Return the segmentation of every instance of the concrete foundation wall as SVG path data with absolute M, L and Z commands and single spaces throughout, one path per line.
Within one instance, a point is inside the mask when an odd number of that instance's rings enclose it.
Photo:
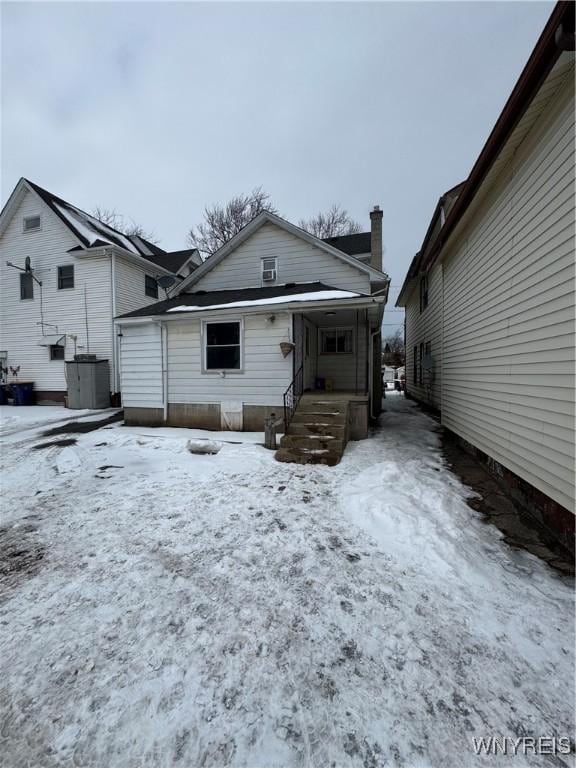
M 574 554 L 575 548 L 575 517 L 573 513 L 542 492 L 534 486 L 509 470 L 497 461 L 455 433 L 445 428 L 446 439 L 452 440 L 483 463 L 508 494 L 525 512 L 547 528 L 563 545 Z
M 211 430 L 221 430 L 221 411 L 220 404 L 215 403 L 209 404 L 203 403 L 191 404 L 169 403 L 168 408 L 168 426 L 181 427 L 187 427 Z
M 124 416 L 125 424 L 129 426 L 163 426 L 163 408 L 124 407 Z

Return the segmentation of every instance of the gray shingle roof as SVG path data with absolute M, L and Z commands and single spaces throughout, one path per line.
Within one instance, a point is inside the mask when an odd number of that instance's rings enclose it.
M 364 232 L 341 236 L 335 236 L 322 239 L 328 244 L 350 255 L 355 255 L 369 253 L 371 252 L 371 232 Z
M 96 248 L 108 245 L 115 245 L 143 258 L 156 265 L 173 272 L 177 272 L 193 253 L 195 249 L 190 249 L 172 252 L 167 252 L 158 246 L 140 237 L 125 235 L 114 228 L 99 221 L 94 217 L 44 189 L 26 178 L 26 183 L 37 193 L 46 204 L 83 244 L 87 248 Z
M 241 301 L 254 301 L 285 296 L 287 303 L 293 295 L 326 291 L 338 291 L 342 290 L 319 282 L 309 283 L 289 283 L 279 286 L 244 288 L 226 290 L 186 292 L 162 301 L 141 308 L 121 316 L 122 318 L 139 317 L 145 317 L 164 314 L 170 310 L 179 307 L 209 307 L 228 304 Z M 359 294 L 351 294 L 357 297 Z

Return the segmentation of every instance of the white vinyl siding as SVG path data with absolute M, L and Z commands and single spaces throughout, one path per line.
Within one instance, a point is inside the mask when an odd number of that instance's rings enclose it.
M 363 272 L 271 223 L 266 223 L 196 283 L 190 286 L 190 290 L 219 290 L 244 287 L 262 286 L 262 258 L 277 258 L 278 282 L 282 284 L 293 282 L 299 283 L 319 281 L 336 288 L 370 294 L 370 285 L 368 276 Z
M 0 349 L 8 351 L 8 365 L 20 366 L 19 379 L 34 382 L 36 390 L 53 391 L 66 391 L 64 361 L 51 361 L 48 348 L 36 344 L 42 335 L 40 293 L 42 289 L 42 303 L 46 334 L 61 333 L 66 335 L 66 359 L 72 359 L 74 352 L 74 343 L 70 336 L 76 335 L 76 352 L 95 354 L 112 362 L 111 347 L 111 297 L 109 260 L 104 258 L 79 259 L 68 253 L 69 249 L 78 246 L 78 242 L 56 215 L 51 212 L 33 193 L 27 191 L 0 238 L 0 283 L 2 292 L 0 314 Z M 7 260 L 23 268 L 27 255 L 42 287 L 34 283 L 34 299 L 24 301 L 20 299 L 20 271 L 6 265 Z M 58 266 L 74 264 L 74 288 L 58 291 Z M 38 215 L 41 211 L 42 225 L 39 230 L 23 232 L 22 222 L 24 217 Z
M 151 322 L 142 325 L 132 326 L 126 325 L 122 327 L 122 332 L 120 348 L 121 360 L 121 381 L 122 401 L 124 406 L 134 408 L 161 408 L 163 404 L 162 343 L 160 325 Z
M 292 354 L 284 359 L 279 344 L 291 338 L 291 315 L 287 313 L 276 313 L 274 323 L 269 322 L 265 315 L 245 315 L 243 333 L 243 367 L 241 371 L 231 371 L 222 376 L 215 372 L 202 372 L 202 359 L 201 319 L 195 319 L 180 323 L 168 322 L 168 395 L 170 403 L 217 403 L 231 400 L 257 405 L 282 406 L 283 394 L 293 378 L 293 365 Z M 223 319 L 218 316 L 209 319 Z
M 145 275 L 155 278 L 156 274 L 153 263 L 148 267 L 138 265 L 123 257 L 116 255 L 114 259 L 115 265 L 116 305 L 116 317 L 146 306 L 150 306 L 163 298 L 163 291 L 159 288 L 159 298 L 155 299 L 145 293 Z
M 574 239 L 574 108 L 573 78 L 543 115 L 451 245 L 451 253 L 444 259 L 444 314 L 442 423 L 559 503 L 574 511 L 574 302 L 575 294 Z
M 415 280 L 410 297 L 406 306 L 406 373 L 407 389 L 410 395 L 439 409 L 441 401 L 442 322 L 443 282 L 442 264 L 435 264 L 428 274 L 428 305 L 421 313 L 420 308 L 420 294 L 419 281 Z M 414 345 L 419 349 L 421 344 L 425 345 L 430 343 L 433 366 L 433 372 L 423 372 L 421 385 L 419 376 L 418 381 L 414 382 Z M 418 350 L 418 370 L 420 365 Z

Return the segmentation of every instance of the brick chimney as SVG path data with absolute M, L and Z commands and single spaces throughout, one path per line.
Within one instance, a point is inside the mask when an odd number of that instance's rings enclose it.
M 382 225 L 383 213 L 377 204 L 370 213 L 371 227 L 371 259 L 370 263 L 372 267 L 381 271 L 382 271 L 382 258 L 383 254 L 382 239 Z

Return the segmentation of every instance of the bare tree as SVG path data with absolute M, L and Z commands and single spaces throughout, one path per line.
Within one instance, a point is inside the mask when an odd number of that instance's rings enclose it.
M 301 219 L 298 223 L 301 228 L 313 235 L 321 239 L 337 236 L 353 234 L 361 231 L 361 225 L 350 217 L 347 211 L 337 204 L 334 204 L 326 213 L 321 212 L 309 219 Z
M 399 367 L 405 365 L 405 348 L 404 335 L 402 329 L 397 329 L 394 333 L 388 336 L 383 339 L 383 361 L 384 363 L 393 367 Z
M 157 245 L 159 241 L 154 232 L 145 229 L 131 219 L 128 220 L 114 209 L 104 208 L 97 206 L 91 212 L 92 216 L 102 223 L 118 231 L 127 236 L 138 236 Z
M 236 234 L 257 215 L 265 209 L 273 214 L 277 212 L 270 200 L 270 195 L 261 188 L 257 187 L 247 194 L 243 194 L 233 197 L 226 205 L 215 204 L 204 209 L 203 220 L 196 228 L 192 228 L 188 234 L 189 244 L 201 252 L 209 255 L 215 252 Z

